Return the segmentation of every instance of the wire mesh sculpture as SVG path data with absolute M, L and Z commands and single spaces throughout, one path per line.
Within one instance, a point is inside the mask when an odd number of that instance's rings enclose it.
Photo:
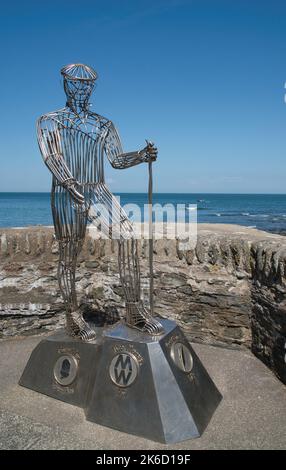
M 100 215 L 100 230 L 110 238 L 115 236 L 118 240 L 118 255 L 119 273 L 125 297 L 127 325 L 153 335 L 163 334 L 163 328 L 160 322 L 154 318 L 151 312 L 143 303 L 141 297 L 140 270 L 137 240 L 131 223 L 116 198 L 107 187 L 104 176 L 104 160 L 106 156 L 113 168 L 125 169 L 147 161 L 151 172 L 151 162 L 157 159 L 157 148 L 150 142 L 140 151 L 124 153 L 118 133 L 112 122 L 96 113 L 90 111 L 90 98 L 98 75 L 92 68 L 82 64 L 71 64 L 62 68 L 63 84 L 67 98 L 66 107 L 57 111 L 48 113 L 40 117 L 37 123 L 37 134 L 40 150 L 45 163 L 53 175 L 51 195 L 52 211 L 56 237 L 59 243 L 58 282 L 65 306 L 66 318 L 66 328 L 69 335 L 88 342 L 95 338 L 95 332 L 84 319 L 80 311 L 76 296 L 75 278 L 77 259 L 84 241 L 88 221 L 96 221 L 99 213 L 89 210 L 99 204 L 106 209 Z M 117 226 L 119 233 L 114 233 Z

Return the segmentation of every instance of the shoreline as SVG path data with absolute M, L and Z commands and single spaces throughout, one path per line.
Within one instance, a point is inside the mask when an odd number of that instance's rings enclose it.
M 281 231 L 273 230 L 261 229 L 254 226 L 249 226 L 238 224 L 234 224 L 211 222 L 197 222 L 197 227 L 199 232 L 200 228 L 204 230 L 206 226 L 214 227 L 218 229 L 218 231 L 224 230 L 228 227 L 240 229 L 248 231 L 255 231 L 265 233 L 265 234 L 281 236 L 286 237 L 286 229 Z M 30 225 L 22 226 L 17 226 L 9 227 L 0 225 L 0 231 L 15 230 L 19 230 L 40 229 L 38 230 L 47 229 L 52 229 L 55 227 L 52 225 L 48 225 L 38 224 L 34 225 Z M 91 230 L 91 224 L 87 224 L 87 230 Z M 140 225 L 140 222 L 134 222 L 135 227 Z M 166 225 L 166 221 L 163 223 L 164 228 Z M 154 227 L 156 231 L 156 223 L 154 223 Z M 175 224 L 175 222 L 171 222 L 168 224 Z M 159 222 L 160 226 L 162 226 L 162 223 Z M 148 225 L 147 223 L 144 224 Z

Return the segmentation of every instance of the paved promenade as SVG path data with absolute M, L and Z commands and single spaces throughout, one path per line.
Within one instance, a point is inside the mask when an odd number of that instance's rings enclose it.
M 239 351 L 194 344 L 194 348 L 208 370 L 224 397 L 205 432 L 201 438 L 169 446 L 152 442 L 148 440 L 127 435 L 86 421 L 82 409 L 61 402 L 16 385 L 33 347 L 41 340 L 38 336 L 24 339 L 0 341 L 0 449 L 146 449 L 286 449 L 286 388 L 263 364 L 248 351 Z

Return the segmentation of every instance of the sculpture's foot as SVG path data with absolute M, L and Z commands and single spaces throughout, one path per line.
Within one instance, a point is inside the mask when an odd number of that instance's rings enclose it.
M 94 340 L 96 336 L 95 332 L 88 324 L 83 318 L 82 313 L 75 311 L 70 313 L 66 314 L 66 319 L 67 319 L 66 323 L 67 329 L 68 334 L 75 338 L 79 339 L 86 342 Z
M 137 303 L 128 303 L 126 306 L 126 323 L 129 327 L 134 328 L 147 333 L 153 336 L 160 335 L 164 333 L 164 329 L 161 323 L 157 319 L 153 318 L 148 310 L 140 303 L 136 302 Z

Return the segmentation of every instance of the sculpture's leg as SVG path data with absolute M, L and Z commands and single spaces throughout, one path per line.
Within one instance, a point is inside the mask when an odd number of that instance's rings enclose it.
M 130 240 L 121 238 L 118 243 L 118 256 L 120 277 L 125 296 L 126 306 L 126 322 L 130 327 L 135 328 L 153 335 L 161 335 L 164 331 L 162 325 L 157 319 L 153 318 L 150 312 L 143 304 L 141 299 L 140 276 L 140 269 L 138 249 L 138 243 L 133 234 Z
M 76 292 L 76 284 L 75 279 L 77 260 L 82 247 L 86 231 L 87 215 L 85 211 L 76 210 L 69 194 L 63 188 L 58 186 L 55 189 L 52 195 L 52 207 L 56 237 L 59 242 L 58 283 L 65 304 L 66 320 L 66 328 L 69 335 L 85 341 L 92 341 L 95 337 L 95 333 L 83 318 L 82 314 L 79 309 Z
M 104 184 L 100 183 L 94 189 L 94 203 L 93 220 L 97 222 L 100 218 L 100 226 L 103 233 L 110 238 L 118 238 L 118 252 L 119 272 L 126 303 L 126 322 L 130 327 L 139 329 L 153 335 L 158 335 L 163 333 L 163 328 L 161 324 L 157 319 L 153 318 L 150 312 L 144 305 L 141 298 L 140 275 L 140 270 L 138 249 L 138 245 L 132 225 L 126 214 L 121 207 L 118 201 Z M 100 203 L 105 209 L 105 213 L 97 214 L 96 207 L 96 203 Z

